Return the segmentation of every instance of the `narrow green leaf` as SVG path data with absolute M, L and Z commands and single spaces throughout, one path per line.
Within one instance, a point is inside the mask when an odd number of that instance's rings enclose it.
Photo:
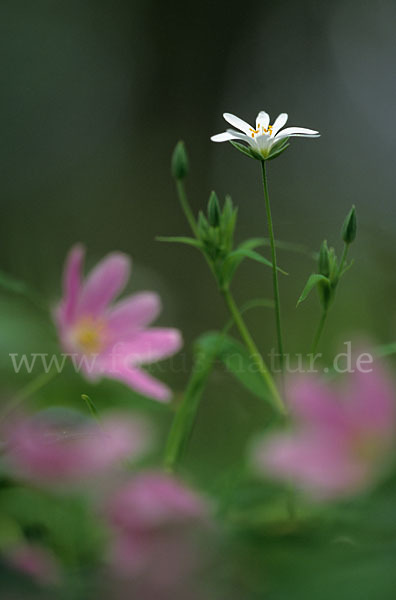
M 17 294 L 24 297 L 34 304 L 37 308 L 44 310 L 49 310 L 45 302 L 36 291 L 24 282 L 0 270 L 0 288 L 9 293 Z
M 245 348 L 240 342 L 227 335 L 217 332 L 211 332 L 201 335 L 196 344 L 206 353 L 216 354 L 218 358 L 222 361 L 233 376 L 247 389 L 252 393 L 261 399 L 264 399 L 270 403 L 272 402 L 272 394 L 262 378 L 257 371 L 254 361 Z
M 89 396 L 85 394 L 81 395 L 82 400 L 84 400 L 92 417 L 97 420 L 99 419 L 99 412 L 95 404 Z
M 173 471 L 180 460 L 185 450 L 192 433 L 196 415 L 202 395 L 213 367 L 216 356 L 217 348 L 215 344 L 212 347 L 207 349 L 197 348 L 196 356 L 194 366 L 186 389 L 182 400 L 177 409 L 167 441 L 165 452 L 165 466 L 168 470 Z
M 384 345 L 382 345 L 374 349 L 374 355 L 378 357 L 385 357 L 391 355 L 396 354 L 396 342 L 395 342 Z
M 310 250 L 304 245 L 295 243 L 276 240 L 275 245 L 277 249 L 306 255 L 316 260 L 318 255 L 317 253 Z M 260 237 L 262 238 L 250 238 L 246 240 L 239 245 L 237 249 L 254 249 L 261 246 L 270 247 L 270 238 Z
M 173 236 L 169 237 L 159 236 L 160 237 L 156 237 L 156 240 L 161 242 L 176 243 L 180 243 L 185 244 L 199 248 L 203 249 L 203 244 L 198 240 L 194 238 L 181 236 Z
M 255 261 L 265 265 L 271 268 L 273 267 L 272 262 L 253 250 L 245 248 L 239 248 L 234 251 L 230 253 L 228 259 L 236 259 L 242 261 L 245 257 Z M 289 274 L 279 267 L 277 267 L 277 270 L 284 275 L 288 275 Z
M 316 285 L 322 281 L 327 283 L 330 284 L 330 282 L 328 278 L 323 275 L 319 274 L 311 274 L 298 300 L 297 305 L 297 306 L 306 299 L 309 294 Z

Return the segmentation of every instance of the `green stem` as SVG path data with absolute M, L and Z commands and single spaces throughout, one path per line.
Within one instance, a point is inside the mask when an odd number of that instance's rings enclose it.
M 327 309 L 322 312 L 322 315 L 317 328 L 312 346 L 311 350 L 311 354 L 315 354 L 322 334 L 324 329 L 325 324 L 328 312 L 328 310 Z
M 273 277 L 273 288 L 275 307 L 276 326 L 280 367 L 283 372 L 284 360 L 282 336 L 281 321 L 280 300 L 278 278 L 275 240 L 274 235 L 272 217 L 269 196 L 265 160 L 261 161 L 262 169 L 262 175 L 264 195 L 267 218 L 271 249 Z
M 177 409 L 167 440 L 166 444 L 164 461 L 165 467 L 169 472 L 174 472 L 177 464 L 179 463 L 190 439 L 193 429 L 200 400 L 208 378 L 212 369 L 215 357 L 215 353 L 209 356 L 204 354 L 197 357 L 192 374 L 182 400 Z
M 347 243 L 345 243 L 343 252 L 340 263 L 337 273 L 337 280 L 340 276 L 347 258 L 348 253 L 349 249 L 349 244 Z
M 176 182 L 177 191 L 180 203 L 183 211 L 187 219 L 193 233 L 198 239 L 198 230 L 195 218 L 191 209 L 186 193 L 183 181 L 181 179 L 177 179 Z
M 59 374 L 57 370 L 54 370 L 42 373 L 32 380 L 24 387 L 20 390 L 10 403 L 1 411 L 0 416 L 0 422 L 5 418 L 19 406 L 23 402 L 33 394 L 40 390 L 52 380 L 55 376 Z
M 280 396 L 271 374 L 266 366 L 262 357 L 249 331 L 237 306 L 229 289 L 225 287 L 222 291 L 225 301 L 243 340 L 252 358 L 255 362 L 260 374 L 264 380 L 271 392 L 274 407 L 277 409 L 280 414 L 284 416 L 286 413 L 286 409 Z

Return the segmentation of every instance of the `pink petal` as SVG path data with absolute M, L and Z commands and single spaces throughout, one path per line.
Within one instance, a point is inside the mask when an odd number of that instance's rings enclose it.
M 141 419 L 120 415 L 104 417 L 100 424 L 91 421 L 79 426 L 65 422 L 55 423 L 48 421 L 43 414 L 40 419 L 37 417 L 23 420 L 13 425 L 7 432 L 7 460 L 14 470 L 21 476 L 40 483 L 70 483 L 80 481 L 109 470 L 126 459 L 135 459 L 147 449 L 152 439 L 151 433 L 146 423 Z
M 182 338 L 179 330 L 170 328 L 151 328 L 134 334 L 132 338 L 124 343 L 118 343 L 115 347 L 115 351 L 122 355 L 122 361 L 127 365 L 146 364 L 151 363 L 170 356 L 177 352 L 182 347 Z
M 159 527 L 165 524 L 195 520 L 206 521 L 209 515 L 209 505 L 205 499 L 170 475 L 159 472 L 146 472 L 134 478 L 117 491 L 112 499 L 109 512 L 112 523 L 125 532 L 129 530 L 138 531 Z
M 81 438 L 78 449 L 81 456 L 82 462 L 87 468 L 87 475 L 98 473 L 109 468 L 126 459 L 135 460 L 148 449 L 152 439 L 147 423 L 140 419 L 135 418 L 132 420 L 125 415 L 108 416 L 98 425 L 92 425 L 86 436 Z
M 307 426 L 312 425 L 331 428 L 343 428 L 347 425 L 343 405 L 334 391 L 328 384 L 317 377 L 311 376 L 302 376 L 289 380 L 287 387 L 287 396 L 291 410 L 299 421 L 304 423 Z
M 377 362 L 372 365 L 372 372 L 364 372 L 357 370 L 352 376 L 352 380 L 348 394 L 346 394 L 345 409 L 349 414 L 352 422 L 374 435 L 393 437 L 395 433 L 395 395 L 393 389 L 392 380 L 389 374 Z
M 74 317 L 81 287 L 81 274 L 85 252 L 83 246 L 78 244 L 72 247 L 67 257 L 64 270 L 63 286 L 64 294 L 63 300 L 58 314 L 64 326 L 72 322 Z
M 302 434 L 279 435 L 271 437 L 259 447 L 255 456 L 255 463 L 259 470 L 264 471 L 278 479 L 290 481 L 316 499 L 327 499 L 346 496 L 356 492 L 369 480 L 370 473 L 363 462 L 353 459 L 349 451 L 347 440 L 336 434 L 327 436 L 321 432 L 310 435 L 306 432 Z
M 99 262 L 97 266 L 91 271 L 83 287 L 78 305 L 78 311 L 79 315 L 98 316 L 107 306 L 123 289 L 129 277 L 130 269 L 130 258 L 121 253 L 112 253 Z
M 8 550 L 5 555 L 5 559 L 9 565 L 23 573 L 30 576 L 38 582 L 47 585 L 51 585 L 59 583 L 60 575 L 59 565 L 55 557 L 50 551 L 43 547 L 27 543 L 20 543 L 20 544 Z
M 124 383 L 134 390 L 143 395 L 165 403 L 170 401 L 171 397 L 171 390 L 164 384 L 152 377 L 147 373 L 137 368 L 131 367 L 121 364 L 113 368 L 109 362 L 107 366 L 102 372 L 103 376 L 120 381 Z
M 107 320 L 108 326 L 112 333 L 115 339 L 122 339 L 130 333 L 143 328 L 156 319 L 161 309 L 161 301 L 158 294 L 151 292 L 142 292 L 128 297 L 116 304 L 111 310 Z

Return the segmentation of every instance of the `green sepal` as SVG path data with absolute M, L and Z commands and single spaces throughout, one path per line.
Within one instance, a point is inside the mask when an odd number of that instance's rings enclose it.
M 268 156 L 265 160 L 271 160 L 277 157 L 285 151 L 290 145 L 289 141 L 288 143 L 289 138 L 288 137 L 283 139 L 272 147 L 270 152 Z
M 251 158 L 258 160 L 263 160 L 263 158 L 260 154 L 256 152 L 250 147 L 234 141 L 230 141 L 231 145 L 242 153 Z

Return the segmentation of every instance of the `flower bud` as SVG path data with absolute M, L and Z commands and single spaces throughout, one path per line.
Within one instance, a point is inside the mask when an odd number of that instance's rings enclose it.
M 330 273 L 330 262 L 329 251 L 327 243 L 327 240 L 324 240 L 321 246 L 319 254 L 318 266 L 320 274 L 326 276 L 324 277 L 329 277 Z
M 221 212 L 217 195 L 213 190 L 209 198 L 208 207 L 207 211 L 209 224 L 213 227 L 218 227 L 220 223 Z
M 184 143 L 183 141 L 179 141 L 176 146 L 173 153 L 171 163 L 171 169 L 172 175 L 175 179 L 180 180 L 184 179 L 188 175 L 189 169 L 188 159 Z
M 344 222 L 342 229 L 342 238 L 345 243 L 349 244 L 353 242 L 356 236 L 357 227 L 356 214 L 355 206 L 353 205 Z

